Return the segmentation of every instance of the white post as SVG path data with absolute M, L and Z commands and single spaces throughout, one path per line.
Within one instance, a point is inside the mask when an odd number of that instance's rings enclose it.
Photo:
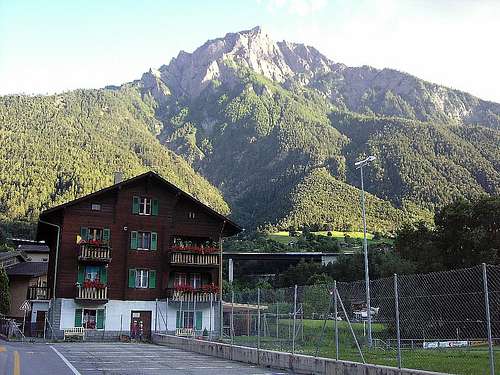
M 336 360 L 339 360 L 339 346 L 338 327 L 338 318 L 337 297 L 337 285 L 335 280 L 334 282 L 334 326 L 335 338 L 336 356 Z
M 258 332 L 257 343 L 257 350 L 260 350 L 260 343 L 261 327 L 261 323 L 260 304 L 260 288 L 258 288 L 257 292 L 257 302 L 258 308 L 257 327 Z
M 230 258 L 228 260 L 228 266 L 229 282 L 232 283 L 234 279 L 234 265 L 233 260 L 234 259 Z
M 366 295 L 367 311 L 368 333 L 368 344 L 371 349 L 372 346 L 372 334 L 371 317 L 372 313 L 371 311 L 370 290 L 370 284 L 369 271 L 368 260 L 367 237 L 366 219 L 365 200 L 364 186 L 363 173 L 363 164 L 360 168 L 361 180 L 362 208 L 363 233 L 364 237 L 363 243 L 364 255 L 364 263 L 365 279 Z
M 493 342 L 491 328 L 490 308 L 489 301 L 489 294 L 487 274 L 487 268 L 485 263 L 482 263 L 483 276 L 483 280 L 485 300 L 485 309 L 486 315 L 487 331 L 489 351 L 490 373 L 491 375 L 495 375 L 494 361 Z
M 295 352 L 295 340 L 296 324 L 297 304 L 297 285 L 295 285 L 294 290 L 294 307 L 293 324 L 292 343 L 292 354 L 296 353 Z
M 401 352 L 401 346 L 400 329 L 399 302 L 398 283 L 397 274 L 394 274 L 394 282 L 395 304 L 395 311 L 396 324 L 397 344 L 397 360 L 398 368 L 401 368 L 402 363 Z

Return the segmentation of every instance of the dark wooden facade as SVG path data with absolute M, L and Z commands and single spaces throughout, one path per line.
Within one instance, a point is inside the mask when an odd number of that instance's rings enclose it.
M 104 265 L 107 269 L 107 299 L 118 300 L 151 300 L 167 298 L 167 288 L 172 286 L 172 275 L 177 270 L 183 272 L 199 272 L 204 274 L 204 280 L 218 285 L 219 265 L 210 267 L 175 265 L 170 263 L 170 250 L 174 237 L 187 237 L 204 240 L 220 241 L 221 237 L 233 235 L 241 230 L 236 224 L 201 203 L 152 172 L 144 174 L 68 203 L 43 212 L 40 217 L 37 237 L 46 241 L 50 248 L 48 283 L 49 287 L 53 287 L 56 258 L 56 228 L 45 223 L 47 222 L 61 226 L 59 254 L 57 264 L 56 298 L 75 298 L 79 264 L 82 262 L 77 239 L 82 227 L 101 228 L 110 228 L 111 260 Z M 129 270 L 134 268 L 156 270 L 156 284 L 154 288 L 140 289 L 132 288 L 128 286 Z M 157 232 L 157 250 L 131 250 L 131 231 Z M 158 215 L 145 216 L 132 213 L 133 196 L 143 196 L 158 200 Z M 100 211 L 91 210 L 91 204 L 100 204 Z

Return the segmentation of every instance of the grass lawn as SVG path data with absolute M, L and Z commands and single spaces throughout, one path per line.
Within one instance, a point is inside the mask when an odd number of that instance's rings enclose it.
M 286 245 L 291 242 L 298 242 L 298 237 L 290 237 L 288 231 L 280 231 L 268 235 L 268 238 Z M 352 238 L 363 239 L 363 232 L 351 232 L 331 231 L 333 237 L 340 241 L 344 241 L 344 236 L 346 233 Z M 393 243 L 393 239 L 389 238 L 384 238 L 377 240 L 373 240 L 374 235 L 370 233 L 367 233 L 367 237 L 369 244 L 375 244 L 383 242 Z M 320 236 L 327 236 L 328 231 L 321 231 L 317 232 L 310 232 L 313 234 Z M 299 230 L 297 233 L 301 233 Z
M 457 374 L 470 375 L 489 375 L 488 368 L 489 361 L 487 345 L 475 347 L 448 349 L 429 349 L 425 350 L 421 348 L 407 349 L 402 349 L 402 367 Z M 303 331 L 300 327 L 299 321 L 297 321 L 297 337 L 295 347 L 298 354 L 316 355 L 324 320 L 304 320 L 304 326 Z M 270 318 L 267 325 L 267 336 L 261 338 L 261 348 L 283 351 L 292 351 L 291 328 L 291 321 L 287 319 L 280 319 L 278 337 L 276 339 L 276 324 Z M 381 365 L 397 366 L 397 354 L 395 348 L 378 348 L 368 349 L 363 334 L 363 323 L 353 323 L 353 328 L 359 341 L 366 362 Z M 361 362 L 361 358 L 358 352 L 346 321 L 338 321 L 339 331 L 339 359 Z M 334 322 L 330 320 L 327 323 L 320 347 L 317 353 L 319 357 L 335 358 L 336 352 L 333 326 Z M 257 336 L 235 336 L 235 344 L 257 347 Z M 385 324 L 373 323 L 373 338 L 383 338 L 386 330 Z M 495 355 L 495 367 L 500 369 L 500 347 L 497 347 Z

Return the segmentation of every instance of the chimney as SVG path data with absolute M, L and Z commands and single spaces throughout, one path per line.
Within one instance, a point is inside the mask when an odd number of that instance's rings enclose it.
M 114 184 L 117 184 L 123 181 L 123 172 L 119 171 L 118 171 L 114 173 Z

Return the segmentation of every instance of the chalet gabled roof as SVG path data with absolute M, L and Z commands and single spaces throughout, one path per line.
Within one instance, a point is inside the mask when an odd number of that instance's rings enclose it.
M 48 268 L 48 262 L 22 262 L 17 264 L 10 266 L 6 268 L 6 272 L 8 276 L 29 276 L 34 277 L 41 276 L 47 274 Z
M 81 202 L 111 191 L 118 189 L 122 187 L 138 181 L 142 179 L 151 178 L 155 179 L 169 188 L 175 191 L 183 197 L 189 200 L 199 206 L 213 216 L 217 217 L 219 219 L 226 222 L 225 227 L 225 231 L 231 232 L 232 234 L 236 234 L 242 231 L 242 228 L 237 224 L 232 221 L 225 216 L 219 213 L 190 195 L 152 171 L 149 171 L 142 174 L 123 181 L 102 189 L 95 192 L 65 203 L 45 210 L 39 215 L 42 219 L 45 215 L 50 214 Z

